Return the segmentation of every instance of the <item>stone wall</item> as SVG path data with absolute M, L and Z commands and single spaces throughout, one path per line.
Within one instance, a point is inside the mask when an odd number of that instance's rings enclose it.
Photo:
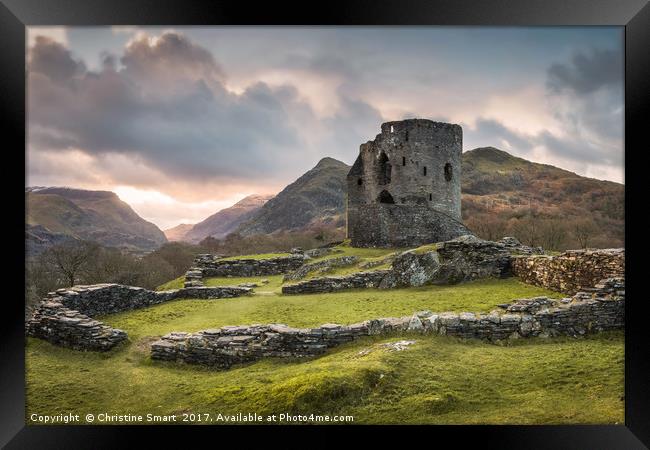
M 26 332 L 28 336 L 44 339 L 54 344 L 81 350 L 106 351 L 128 337 L 122 330 L 114 329 L 91 317 L 141 308 L 180 298 L 196 298 L 211 299 L 235 297 L 249 293 L 252 289 L 240 287 L 196 287 L 165 291 L 151 291 L 143 288 L 113 284 L 100 284 L 85 286 L 76 286 L 51 292 L 36 308 L 26 324 Z
M 163 291 L 153 291 L 138 287 L 115 284 L 98 284 L 86 286 L 75 286 L 71 288 L 64 288 L 48 294 L 48 298 L 59 302 L 65 307 L 76 310 L 89 316 L 93 317 L 141 308 L 180 298 L 194 298 L 211 299 L 237 297 L 251 292 L 251 288 L 225 286 L 217 287 L 194 287 Z
M 79 350 L 107 351 L 127 338 L 126 332 L 115 329 L 76 311 L 67 308 L 57 301 L 43 301 L 35 311 L 33 315 L 27 323 L 27 335 L 42 339 L 57 345 Z
M 347 326 L 328 324 L 309 329 L 298 329 L 279 324 L 224 327 L 195 333 L 174 332 L 166 335 L 151 345 L 151 357 L 156 360 L 176 361 L 228 369 L 233 364 L 253 361 L 266 357 L 303 357 L 319 355 L 329 348 L 362 336 L 403 332 L 446 335 L 464 338 L 475 338 L 496 341 L 524 337 L 545 337 L 563 335 L 577 336 L 598 331 L 624 328 L 624 280 L 615 278 L 603 280 L 588 292 L 581 292 L 572 297 L 559 300 L 542 297 L 517 300 L 509 304 L 505 304 L 487 314 L 466 312 L 461 313 L 447 312 L 435 314 L 429 311 L 422 311 L 410 316 L 369 320 Z
M 390 270 L 378 270 L 376 271 L 359 272 L 348 275 L 340 276 L 331 276 L 311 279 L 290 285 L 286 285 L 282 287 L 282 294 L 303 294 L 331 292 L 348 289 L 359 288 L 371 288 L 378 287 L 381 282 Z
M 560 292 L 571 294 L 593 286 L 601 279 L 613 277 L 624 277 L 625 271 L 625 249 L 576 250 L 567 251 L 557 256 L 523 256 L 512 259 L 512 273 L 527 283 L 543 287 Z
M 297 269 L 310 258 L 301 252 L 287 256 L 262 259 L 243 258 L 239 259 L 222 259 L 218 256 L 207 254 L 202 254 L 198 255 L 194 262 L 192 267 L 188 270 L 185 276 L 185 287 L 199 287 L 203 285 L 202 279 L 209 277 L 246 277 L 276 275 L 288 273 Z

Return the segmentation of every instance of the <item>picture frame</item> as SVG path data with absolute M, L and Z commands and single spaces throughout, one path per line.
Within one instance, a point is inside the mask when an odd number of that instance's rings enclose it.
M 332 1 L 320 4 L 262 3 L 254 7 L 235 1 L 125 0 L 102 1 L 96 0 L 0 0 L 0 28 L 3 39 L 0 60 L 2 75 L 0 86 L 1 109 L 5 128 L 5 155 L 11 155 L 2 179 L 7 197 L 5 223 L 13 234 L 25 231 L 18 212 L 26 204 L 19 178 L 25 175 L 26 159 L 20 157 L 18 149 L 25 146 L 25 27 L 37 25 L 299 25 L 390 25 L 571 26 L 595 26 L 612 25 L 625 27 L 625 191 L 627 256 L 626 275 L 629 300 L 626 304 L 625 357 L 625 425 L 499 426 L 445 426 L 400 428 L 396 426 L 348 427 L 345 432 L 368 432 L 376 438 L 391 437 L 410 440 L 414 430 L 424 442 L 453 442 L 463 445 L 474 443 L 484 448 L 586 448 L 629 449 L 650 447 L 650 350 L 646 342 L 647 308 L 642 289 L 647 240 L 633 225 L 643 223 L 644 173 L 645 130 L 650 114 L 650 5 L 645 0 L 544 0 L 486 0 Z M 175 439 L 194 443 L 197 436 L 210 442 L 224 442 L 227 436 L 248 442 L 249 437 L 287 440 L 286 428 L 266 427 L 263 434 L 251 433 L 247 427 L 211 427 L 47 426 L 25 426 L 25 340 L 23 304 L 15 298 L 22 295 L 18 280 L 24 280 L 24 248 L 17 239 L 9 238 L 13 247 L 6 255 L 6 269 L 12 295 L 5 296 L 2 333 L 2 371 L 0 393 L 0 443 L 8 448 L 115 448 L 132 446 L 136 437 L 170 443 Z M 306 426 L 299 429 L 309 440 L 336 445 L 342 439 L 327 428 Z

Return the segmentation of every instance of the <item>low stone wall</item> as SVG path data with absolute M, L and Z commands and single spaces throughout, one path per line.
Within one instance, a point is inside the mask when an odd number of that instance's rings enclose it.
M 304 264 L 307 258 L 302 254 L 296 254 L 288 256 L 263 259 L 239 259 L 231 260 L 209 259 L 204 257 L 202 260 L 195 261 L 194 268 L 201 270 L 203 278 L 208 277 L 224 277 L 228 276 L 237 277 L 245 277 L 275 275 L 287 273 L 297 269 Z
M 49 293 L 47 298 L 60 302 L 64 306 L 92 317 L 141 308 L 180 298 L 192 298 L 211 299 L 237 297 L 251 292 L 251 288 L 225 286 L 217 287 L 194 287 L 163 291 L 153 291 L 138 287 L 115 284 L 99 284 L 85 286 L 81 285 Z
M 97 284 L 99 285 L 78 286 L 53 292 L 37 306 L 26 324 L 26 332 L 28 336 L 44 339 L 54 344 L 81 350 L 107 351 L 128 337 L 124 331 L 112 328 L 92 318 L 93 317 L 141 308 L 180 298 L 195 298 L 210 299 L 236 297 L 251 292 L 251 288 L 237 287 L 196 287 L 165 291 L 151 291 L 143 288 L 113 284 Z
M 380 283 L 389 272 L 389 270 L 378 270 L 376 271 L 358 272 L 353 274 L 342 276 L 331 276 L 311 279 L 290 285 L 286 285 L 282 287 L 282 294 L 303 294 L 332 292 L 346 289 L 379 287 Z
M 107 351 L 126 339 L 127 335 L 124 331 L 113 328 L 76 311 L 70 309 L 55 301 L 45 301 L 35 310 L 34 314 L 27 323 L 27 335 L 42 339 L 57 345 L 79 350 Z
M 567 251 L 557 256 L 522 256 L 513 258 L 512 265 L 513 274 L 520 278 L 524 282 L 560 292 L 572 294 L 593 286 L 601 279 L 613 277 L 624 277 L 625 269 L 625 249 L 584 250 L 575 250 Z
M 283 281 L 293 281 L 302 279 L 312 272 L 325 272 L 333 268 L 349 266 L 357 263 L 361 259 L 357 256 L 342 256 L 340 257 L 335 257 L 311 263 L 305 263 L 297 269 L 287 274 L 283 277 Z
M 461 313 L 447 312 L 435 314 L 429 311 L 418 312 L 411 316 L 375 319 L 346 326 L 331 324 L 309 329 L 298 329 L 279 324 L 224 327 L 192 333 L 175 332 L 166 335 L 151 345 L 151 357 L 156 360 L 176 361 L 222 368 L 227 368 L 236 363 L 254 361 L 264 357 L 303 357 L 319 355 L 329 348 L 362 336 L 400 332 L 408 332 L 447 335 L 463 338 L 476 338 L 494 341 L 523 337 L 566 335 L 576 336 L 599 331 L 624 328 L 624 281 L 620 279 L 606 279 L 588 292 L 581 292 L 570 298 L 558 300 L 541 297 L 517 300 L 512 303 L 503 305 L 487 314 L 466 312 Z

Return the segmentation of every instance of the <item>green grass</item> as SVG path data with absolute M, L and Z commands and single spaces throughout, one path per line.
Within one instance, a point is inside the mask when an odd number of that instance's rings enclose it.
M 259 323 L 285 323 L 291 326 L 302 327 L 316 326 L 325 323 L 335 323 L 348 324 L 373 318 L 405 316 L 421 310 L 441 311 L 489 311 L 499 304 L 513 299 L 543 295 L 558 297 L 557 293 L 522 283 L 513 278 L 502 280 L 483 280 L 452 286 L 428 286 L 400 289 L 361 289 L 322 294 L 298 295 L 278 295 L 280 275 L 266 278 L 270 280 L 269 285 L 255 289 L 256 295 L 236 298 L 212 300 L 193 299 L 173 301 L 143 309 L 106 316 L 101 319 L 110 325 L 124 330 L 133 338 L 161 335 L 171 331 L 192 331 L 223 326 Z M 260 281 L 256 278 L 227 278 L 211 279 L 210 283 L 235 284 L 245 281 Z
M 149 359 L 145 340 L 121 347 L 107 354 L 71 351 L 30 337 L 27 348 L 27 414 L 87 413 L 142 414 L 216 413 L 228 414 L 255 412 L 264 416 L 286 412 L 293 414 L 352 414 L 355 423 L 472 424 L 602 424 L 623 423 L 624 366 L 623 361 L 624 342 L 622 333 L 607 333 L 580 339 L 521 340 L 510 346 L 498 346 L 476 341 L 460 341 L 448 337 L 412 336 L 418 343 L 401 352 L 390 352 L 380 344 L 401 339 L 396 337 L 365 338 L 332 350 L 323 357 L 303 360 L 268 359 L 222 372 L 180 364 L 153 362 Z
M 156 288 L 157 291 L 162 291 L 167 290 L 178 289 L 182 288 L 185 280 L 185 276 L 181 276 L 168 282 L 161 285 Z
M 203 281 L 206 286 L 236 286 L 242 283 L 253 283 L 258 284 L 258 287 L 254 288 L 254 292 L 259 295 L 276 294 L 280 294 L 281 290 L 283 275 L 274 275 L 270 276 L 248 277 L 216 277 L 204 279 Z M 260 280 L 268 280 L 268 284 L 263 284 Z

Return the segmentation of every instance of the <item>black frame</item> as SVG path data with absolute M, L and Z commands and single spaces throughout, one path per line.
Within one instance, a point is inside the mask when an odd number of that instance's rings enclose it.
M 646 299 L 641 297 L 641 264 L 648 245 L 634 235 L 633 225 L 643 220 L 643 211 L 637 206 L 642 199 L 642 152 L 648 149 L 644 126 L 650 117 L 650 6 L 646 0 L 332 0 L 319 5 L 264 2 L 254 6 L 229 0 L 76 0 L 0 0 L 0 32 L 2 36 L 0 55 L 0 111 L 4 128 L 5 157 L 11 156 L 12 167 L 24 168 L 25 161 L 16 150 L 25 145 L 25 27 L 37 25 L 362 25 L 460 25 L 521 26 L 616 25 L 625 27 L 625 140 L 626 144 L 625 185 L 626 218 L 627 252 L 626 275 L 629 301 L 626 305 L 625 370 L 625 425 L 525 426 L 495 426 L 371 427 L 374 436 L 407 432 L 402 438 L 414 443 L 412 431 L 423 431 L 424 443 L 443 445 L 444 440 L 452 439 L 455 447 L 472 440 L 484 448 L 577 448 L 630 449 L 650 446 L 650 351 L 644 340 Z M 111 448 L 135 445 L 136 434 L 170 443 L 170 438 L 188 430 L 184 427 L 72 426 L 25 426 L 25 408 L 24 308 L 17 298 L 23 295 L 16 281 L 24 278 L 24 245 L 21 240 L 9 238 L 14 248 L 5 255 L 5 272 L 15 295 L 4 297 L 2 316 L 8 323 L 1 329 L 0 444 L 12 448 Z M 15 169 L 2 174 L 4 201 L 12 200 L 2 223 L 20 236 L 25 228 L 17 212 L 25 208 L 20 171 Z M 246 427 L 192 427 L 191 436 L 211 439 L 218 445 L 224 442 L 224 434 L 245 433 L 244 448 L 255 434 Z M 311 435 L 303 445 L 324 444 L 341 445 L 341 441 L 325 427 L 300 427 Z M 282 442 L 287 443 L 284 427 L 266 427 L 265 433 L 283 432 Z M 351 431 L 366 431 L 369 427 L 360 426 Z

